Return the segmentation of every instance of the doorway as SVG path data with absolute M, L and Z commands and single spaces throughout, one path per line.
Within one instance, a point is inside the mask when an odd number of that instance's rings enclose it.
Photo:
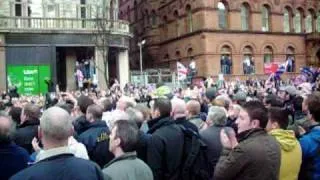
M 56 58 L 57 80 L 57 86 L 58 84 L 61 91 L 65 91 L 66 89 L 67 84 L 66 71 L 66 48 L 62 47 L 57 47 L 56 50 Z

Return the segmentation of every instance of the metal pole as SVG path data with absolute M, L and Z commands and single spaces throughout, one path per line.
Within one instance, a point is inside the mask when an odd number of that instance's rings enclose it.
M 140 53 L 140 75 L 141 83 L 145 84 L 144 83 L 143 75 L 142 68 L 142 43 L 139 43 Z

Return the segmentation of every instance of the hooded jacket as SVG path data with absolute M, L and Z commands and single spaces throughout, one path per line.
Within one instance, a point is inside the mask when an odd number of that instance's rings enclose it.
M 298 179 L 298 177 L 302 160 L 302 153 L 300 145 L 298 141 L 295 137 L 294 131 L 288 130 L 278 129 L 274 129 L 269 132 L 269 134 L 276 138 L 276 139 L 280 145 L 281 151 L 281 162 L 279 180 L 289 180 Z

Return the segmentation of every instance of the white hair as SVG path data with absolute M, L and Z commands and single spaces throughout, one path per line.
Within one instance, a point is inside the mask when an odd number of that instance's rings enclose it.
M 208 112 L 207 120 L 209 120 L 215 125 L 225 125 L 226 123 L 227 117 L 225 109 L 221 107 L 217 106 L 211 106 Z
M 60 141 L 67 140 L 68 138 L 71 134 L 73 126 L 72 125 L 71 117 L 68 112 L 63 109 L 59 107 L 52 107 L 43 112 L 40 122 L 40 127 L 42 131 L 46 137 L 53 140 Z

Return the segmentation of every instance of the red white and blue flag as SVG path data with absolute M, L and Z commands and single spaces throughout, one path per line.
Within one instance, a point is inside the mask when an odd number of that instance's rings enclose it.
M 181 63 L 179 62 L 177 62 L 177 71 L 178 79 L 179 81 L 184 80 L 187 78 L 188 69 Z

